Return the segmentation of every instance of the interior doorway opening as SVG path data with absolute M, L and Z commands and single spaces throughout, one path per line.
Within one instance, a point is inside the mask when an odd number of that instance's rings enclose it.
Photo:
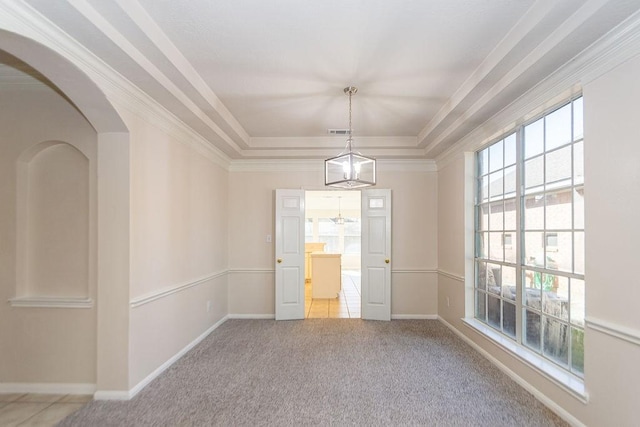
M 361 235 L 362 231 L 361 218 L 361 191 L 305 191 L 305 318 L 361 318 Z

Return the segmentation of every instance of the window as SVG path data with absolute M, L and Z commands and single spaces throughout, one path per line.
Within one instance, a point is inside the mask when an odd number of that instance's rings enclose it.
M 509 233 L 505 233 L 504 235 L 503 233 L 503 241 L 502 243 L 506 250 L 512 248 L 513 241 L 512 236 L 513 235 Z
M 545 243 L 547 252 L 551 251 L 555 251 L 554 252 L 558 250 L 557 245 L 558 247 L 558 234 L 556 233 L 546 233 L 545 237 L 546 241 Z
M 361 223 L 360 218 L 345 218 L 344 229 L 344 254 L 354 254 L 359 255 L 361 252 Z
M 340 253 L 339 237 L 339 233 L 338 226 L 335 221 L 331 218 L 318 218 L 318 241 L 326 244 L 325 248 L 325 252 L 332 253 Z
M 577 98 L 525 125 L 477 153 L 476 158 L 477 192 L 476 197 L 475 256 L 476 277 L 474 289 L 475 317 L 520 344 L 578 376 L 583 376 L 585 296 L 584 265 L 584 202 L 582 98 Z
M 313 241 L 314 231 L 314 223 L 313 218 L 305 218 L 305 241 L 309 242 Z
M 335 218 L 314 217 L 305 219 L 305 242 L 319 242 L 326 243 L 325 252 L 334 253 L 340 253 L 346 255 L 360 255 L 361 251 L 361 219 L 354 217 L 344 217 L 344 224 L 338 225 Z M 317 235 L 314 231 L 314 224 L 317 224 Z

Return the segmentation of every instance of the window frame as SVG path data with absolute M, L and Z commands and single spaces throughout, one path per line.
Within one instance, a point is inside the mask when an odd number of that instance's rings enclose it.
M 581 143 L 582 151 L 581 171 L 584 171 L 584 130 L 577 136 L 575 123 L 576 115 L 575 105 L 579 100 L 582 109 L 581 124 L 584 116 L 582 94 L 578 94 L 518 126 L 513 130 L 485 145 L 474 153 L 474 258 L 473 301 L 472 318 L 482 323 L 487 335 L 497 334 L 521 348 L 543 358 L 580 381 L 584 378 L 584 349 L 582 353 L 582 370 L 574 369 L 572 349 L 574 329 L 581 333 L 584 340 L 584 308 L 581 325 L 576 325 L 570 313 L 565 320 L 545 311 L 542 302 L 544 298 L 542 285 L 540 289 L 541 299 L 539 331 L 540 339 L 539 349 L 532 348 L 525 341 L 526 315 L 533 310 L 527 303 L 525 296 L 527 273 L 533 271 L 537 274 L 565 278 L 568 284 L 566 308 L 569 314 L 572 309 L 571 284 L 573 280 L 581 281 L 583 290 L 585 286 L 584 267 L 581 273 L 576 273 L 576 234 L 581 233 L 584 247 L 584 219 L 581 227 L 576 228 L 576 193 L 584 196 L 584 174 L 578 182 L 576 164 L 576 147 Z M 549 269 L 546 263 L 541 267 L 530 266 L 525 258 L 525 202 L 532 197 L 542 196 L 543 220 L 542 234 L 543 260 L 548 252 L 558 252 L 558 244 L 553 248 L 547 244 L 552 235 L 558 240 L 558 233 L 571 232 L 571 271 Z M 567 355 L 566 365 L 545 354 L 543 333 L 547 319 L 557 320 L 566 327 Z M 571 203 L 571 227 L 567 230 L 547 227 L 546 197 L 569 192 Z M 568 105 L 570 113 L 570 140 L 547 150 L 546 139 L 548 135 L 545 130 L 547 118 Z M 566 177 L 547 183 L 547 157 L 563 150 L 569 147 L 571 167 L 568 187 Z M 489 274 L 489 268 L 495 269 L 499 265 L 501 275 L 504 268 L 515 268 L 515 300 L 506 297 L 502 277 L 498 286 L 499 295 L 489 291 L 489 280 L 492 275 L 495 284 L 495 273 Z M 525 129 L 542 119 L 542 151 L 525 158 Z M 506 140 L 515 135 L 515 190 L 513 195 L 505 190 L 505 171 L 514 165 L 506 162 Z M 525 186 L 525 163 L 541 157 L 542 165 L 542 183 L 530 192 Z M 515 199 L 516 230 L 507 229 L 505 225 L 506 201 Z M 515 334 L 505 333 L 505 304 L 515 304 L 514 324 Z M 498 207 L 502 201 L 502 229 L 491 229 L 491 204 Z M 491 235 L 497 232 L 501 233 L 502 258 L 492 259 Z M 502 158 L 499 167 L 494 169 L 490 160 L 493 147 L 502 142 Z M 491 175 L 502 172 L 502 195 L 492 192 Z M 489 301 L 499 302 L 499 325 L 490 321 Z M 511 235 L 512 242 L 515 246 L 515 262 L 508 261 L 506 257 L 507 246 L 505 240 L 507 235 Z M 483 221 L 481 217 L 484 213 L 483 208 L 487 208 L 487 219 Z M 479 307 L 483 305 L 483 311 L 479 314 Z M 584 265 L 584 252 L 581 259 Z M 564 181 L 565 185 L 557 186 Z

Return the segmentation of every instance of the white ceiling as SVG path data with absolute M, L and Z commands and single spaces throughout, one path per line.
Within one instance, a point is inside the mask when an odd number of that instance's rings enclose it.
M 434 158 L 483 122 L 509 104 L 640 8 L 638 0 L 321 0 L 24 0 L 125 78 L 136 85 L 231 158 L 320 158 L 344 148 L 344 137 L 327 136 L 327 128 L 348 128 L 347 99 L 342 88 L 354 84 L 360 90 L 353 100 L 353 124 L 356 149 L 381 158 Z M 11 65 L 6 56 L 0 55 L 0 62 Z

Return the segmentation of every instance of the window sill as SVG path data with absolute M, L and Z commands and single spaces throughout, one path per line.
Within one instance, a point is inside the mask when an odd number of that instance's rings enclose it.
M 462 318 L 463 324 L 486 337 L 499 347 L 506 350 L 517 357 L 520 360 L 540 373 L 545 377 L 569 392 L 580 401 L 584 403 L 588 403 L 588 396 L 585 390 L 584 381 L 558 367 L 553 363 L 536 354 L 495 331 L 490 327 L 475 319 L 471 318 Z
M 23 308 L 60 308 L 83 309 L 88 309 L 93 308 L 93 301 L 89 298 L 67 298 L 45 297 L 15 297 L 8 300 L 12 307 Z

